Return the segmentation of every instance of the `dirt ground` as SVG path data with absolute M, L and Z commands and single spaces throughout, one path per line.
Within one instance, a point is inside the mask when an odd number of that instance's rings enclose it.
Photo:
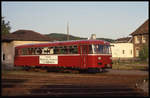
M 148 79 L 148 71 L 135 71 L 129 70 L 131 71 L 121 70 L 108 70 L 107 72 L 101 73 L 92 74 L 84 73 L 70 73 L 50 72 L 40 72 L 26 71 L 16 70 L 14 71 L 6 71 L 2 72 L 2 96 L 52 96 L 56 97 L 73 96 L 88 96 L 92 97 L 99 96 L 148 96 L 148 92 L 144 92 L 143 90 L 138 88 L 137 84 L 141 83 L 141 81 Z

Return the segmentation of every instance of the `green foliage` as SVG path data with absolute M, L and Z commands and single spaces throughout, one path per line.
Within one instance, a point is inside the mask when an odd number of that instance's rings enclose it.
M 56 33 L 53 33 L 45 35 L 48 36 L 50 38 L 55 39 L 60 41 L 64 41 L 67 40 L 67 34 Z M 83 38 L 70 35 L 69 36 L 69 40 L 84 40 L 88 38 Z M 113 39 L 103 38 L 97 38 L 97 40 L 102 40 L 110 42 L 114 42 L 114 40 Z
M 115 42 L 115 40 L 107 38 L 96 38 L 99 40 L 103 40 L 109 42 L 113 42 L 111 43 Z
M 48 36 L 50 38 L 57 39 L 55 40 L 63 41 L 67 40 L 67 34 L 56 33 L 52 33 L 45 36 Z M 87 38 L 82 38 L 70 35 L 69 36 L 69 40 L 80 40 L 85 39 Z
M 1 31 L 3 35 L 10 33 L 10 30 L 11 28 L 9 24 L 11 23 L 9 21 L 6 23 L 4 19 L 4 17 L 1 17 L 2 21 L 1 22 Z
M 139 58 L 143 61 L 144 61 L 148 60 L 149 56 L 149 52 L 148 45 L 145 44 L 145 46 L 144 44 L 139 52 Z

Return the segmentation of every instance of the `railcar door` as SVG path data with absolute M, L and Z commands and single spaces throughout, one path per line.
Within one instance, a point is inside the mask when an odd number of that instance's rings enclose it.
M 80 68 L 87 68 L 88 56 L 88 45 L 81 45 L 80 48 L 81 61 Z

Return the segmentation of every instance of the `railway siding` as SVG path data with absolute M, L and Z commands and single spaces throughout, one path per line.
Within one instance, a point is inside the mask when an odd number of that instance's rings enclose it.
M 29 72 L 19 71 L 18 73 L 16 72 L 10 72 L 6 74 L 4 72 L 2 75 L 2 96 L 55 96 L 61 96 L 59 97 L 66 96 L 92 96 L 90 97 L 101 96 L 148 96 L 148 93 L 145 93 L 137 87 L 134 85 L 139 81 L 144 79 L 148 77 L 148 74 L 122 74 L 124 73 L 118 74 L 112 74 L 113 71 L 109 71 L 104 73 L 90 74 L 75 74 L 69 73 L 71 74 L 65 73 L 59 73 L 51 72 L 53 73 Z

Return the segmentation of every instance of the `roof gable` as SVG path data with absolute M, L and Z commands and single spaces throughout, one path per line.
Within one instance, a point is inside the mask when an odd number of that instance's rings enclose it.
M 149 33 L 149 19 L 147 20 L 138 28 L 132 33 L 131 34 L 131 35 L 142 34 Z
M 117 43 L 127 43 L 132 41 L 132 37 L 122 37 L 124 38 L 119 38 L 114 41 Z

